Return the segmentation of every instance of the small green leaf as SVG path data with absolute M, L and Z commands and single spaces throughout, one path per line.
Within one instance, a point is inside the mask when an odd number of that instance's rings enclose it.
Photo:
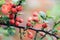
M 6 30 L 1 27 L 0 28 L 0 34 L 4 34 L 2 35 L 7 36 L 9 35 L 7 31 L 8 30 Z
M 22 2 L 25 2 L 25 0 L 22 0 Z
M 42 11 L 40 11 L 39 14 L 43 19 L 46 19 L 46 13 Z
M 18 5 L 19 1 L 20 0 L 12 0 L 12 3 L 16 5 Z
M 8 20 L 10 19 L 8 17 L 3 15 L 2 18 L 2 19 L 7 21 Z
M 33 21 L 31 23 L 33 26 L 37 23 Z
M 55 29 L 51 31 L 53 32 L 51 33 L 57 33 L 59 31 Z
M 0 34 L 3 34 L 4 30 L 1 26 L 0 29 Z
M 13 36 L 15 33 L 15 29 L 11 28 L 9 28 L 8 31 L 9 35 Z
M 9 30 L 4 30 L 4 36 L 9 36 L 8 31 Z

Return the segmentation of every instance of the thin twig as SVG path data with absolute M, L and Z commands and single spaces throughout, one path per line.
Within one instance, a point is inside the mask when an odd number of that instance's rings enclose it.
M 38 31 L 37 30 L 34 38 L 34 40 L 36 40 L 37 35 Z

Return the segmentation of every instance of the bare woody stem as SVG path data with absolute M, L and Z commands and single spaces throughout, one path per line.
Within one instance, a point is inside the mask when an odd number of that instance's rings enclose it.
M 48 34 L 55 37 L 57 39 L 59 39 L 59 37 L 54 34 L 48 32 L 44 30 L 40 30 L 33 28 L 29 27 L 31 28 L 26 29 L 28 30 L 29 29 L 40 32 L 45 32 L 43 33 Z M 25 29 L 27 28 L 22 26 L 18 26 L 12 25 L 11 24 L 9 25 L 20 29 L 23 28 L 21 29 Z M 0 23 L 0 25 L 4 25 L 6 26 L 8 25 L 4 23 Z

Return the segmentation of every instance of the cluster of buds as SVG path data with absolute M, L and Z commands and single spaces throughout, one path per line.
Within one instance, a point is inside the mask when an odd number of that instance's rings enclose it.
M 12 24 L 12 25 L 14 24 L 17 26 L 21 23 L 23 22 L 23 19 L 20 18 L 18 17 L 15 18 L 15 14 L 17 14 L 17 12 L 22 11 L 23 7 L 21 5 L 17 6 L 11 3 L 7 3 L 2 5 L 2 12 L 3 14 L 8 14 L 8 16 L 10 20 L 9 20 L 10 24 Z M 8 14 L 9 13 L 9 14 Z
M 16 26 L 20 26 L 18 25 L 23 22 L 23 19 L 18 17 L 16 17 L 15 21 L 14 18 L 13 18 L 9 20 L 10 24 L 13 24 L 11 25 L 15 24 Z M 9 17 L 13 15 L 11 14 L 10 14 Z
M 33 14 L 33 16 L 28 18 L 28 22 L 27 22 L 26 26 L 30 26 L 28 27 L 32 26 L 32 22 L 34 22 L 38 23 L 40 21 L 38 17 L 38 13 L 36 12 L 31 13 Z
M 12 13 L 16 13 L 20 11 L 22 11 L 23 7 L 21 5 L 17 6 L 11 3 L 7 3 L 2 5 L 2 10 L 3 14 L 7 14 L 11 12 Z
M 38 23 L 40 26 L 41 24 L 43 28 L 47 28 L 47 23 L 45 23 L 39 24 L 40 20 L 38 17 L 39 16 L 39 12 L 36 11 L 32 13 L 33 16 L 28 18 L 28 22 L 27 22 L 26 26 L 31 27 L 29 26 L 33 26 L 32 23 L 33 22 Z

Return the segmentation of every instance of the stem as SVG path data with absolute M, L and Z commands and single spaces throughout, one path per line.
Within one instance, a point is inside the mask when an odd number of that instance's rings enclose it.
M 53 34 L 53 31 L 57 24 L 58 25 L 60 22 L 59 20 L 57 23 L 55 23 L 51 31 L 52 31 Z
M 34 38 L 34 40 L 36 40 L 37 34 L 38 33 L 37 30 Z
M 21 31 L 22 31 L 20 27 L 19 31 L 20 35 L 20 39 L 23 40 L 22 38 L 22 34 Z
M 59 21 L 56 23 L 55 24 L 53 27 L 53 28 L 60 23 L 60 21 Z
M 41 40 L 47 35 L 45 34 L 44 36 L 39 39 Z
M 40 30 L 39 28 L 39 30 L 34 28 L 28 28 L 27 31 L 28 29 L 40 32 L 43 32 L 50 35 L 56 37 L 54 38 L 59 39 L 60 37 L 59 37 L 54 34 L 48 32 L 44 30 Z M 25 27 L 21 26 L 17 26 L 9 24 L 11 25 L 9 26 L 13 26 L 13 27 L 25 29 Z M 7 26 L 7 24 L 5 23 L 1 23 L 0 21 L 0 25 L 4 25 Z

